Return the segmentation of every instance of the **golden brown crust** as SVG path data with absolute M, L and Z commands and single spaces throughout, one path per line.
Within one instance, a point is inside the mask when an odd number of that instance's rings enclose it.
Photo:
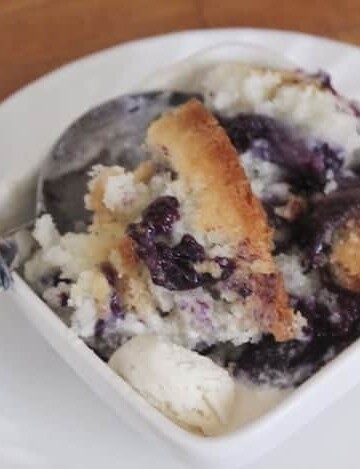
M 100 172 L 91 182 L 89 186 L 89 192 L 85 199 L 87 209 L 93 211 L 94 215 L 93 220 L 95 224 L 104 224 L 114 222 L 115 220 L 114 214 L 106 207 L 103 201 L 105 189 L 106 182 L 110 176 L 115 176 L 123 173 L 123 169 L 118 167 L 109 167 L 107 168 L 103 167 Z
M 136 249 L 135 242 L 128 236 L 124 236 L 118 243 L 118 250 L 121 256 L 123 264 L 125 270 L 130 270 L 137 269 L 139 261 L 138 257 L 136 253 Z
M 223 233 L 228 242 L 238 243 L 246 239 L 251 239 L 255 251 L 261 256 L 268 256 L 268 249 L 271 242 L 271 231 L 267 224 L 265 215 L 262 206 L 252 193 L 249 182 L 242 167 L 238 164 L 238 154 L 224 131 L 218 124 L 214 117 L 209 113 L 201 103 L 194 99 L 172 113 L 168 113 L 150 126 L 148 134 L 148 142 L 151 147 L 157 147 L 170 161 L 173 168 L 185 183 L 191 195 L 196 201 L 197 211 L 201 216 L 195 218 L 199 229 L 207 232 L 214 231 Z
M 248 180 L 243 169 L 238 160 L 238 155 L 225 132 L 211 114 L 199 101 L 193 99 L 186 104 L 165 115 L 149 127 L 147 141 L 150 148 L 167 160 L 185 186 L 189 196 L 194 202 L 194 223 L 197 229 L 207 233 L 216 233 L 221 241 L 236 246 L 247 246 L 247 256 L 253 259 L 251 266 L 252 274 L 268 275 L 275 274 L 274 289 L 272 293 L 271 308 L 267 305 L 268 312 L 263 322 L 267 330 L 273 332 L 277 340 L 285 340 L 292 337 L 293 312 L 288 305 L 288 298 L 284 288 L 282 277 L 277 271 L 271 255 L 272 241 L 272 232 L 267 223 L 266 215 L 259 200 L 253 194 Z
M 125 213 L 116 213 L 116 211 L 109 209 L 104 202 L 105 189 L 109 178 L 113 176 L 120 176 L 126 173 L 123 167 L 117 166 L 105 167 L 99 166 L 99 170 L 95 169 L 93 177 L 89 184 L 89 191 L 85 198 L 86 208 L 93 212 L 93 224 L 98 225 L 114 223 L 123 223 L 124 229 L 129 220 Z M 155 167 L 154 162 L 147 160 L 138 165 L 138 167 L 133 171 L 134 183 L 140 183 L 147 184 L 153 175 Z
M 353 291 L 360 292 L 360 222 L 355 220 L 349 220 L 346 225 L 333 243 L 332 248 L 332 252 L 330 258 L 332 272 L 341 286 Z
M 271 330 L 275 337 L 277 341 L 284 341 L 288 340 L 294 336 L 293 324 L 294 322 L 294 312 L 289 306 L 289 299 L 285 289 L 284 280 L 281 274 L 278 274 L 277 279 L 276 288 L 276 292 L 274 300 L 276 307 L 276 316 L 271 325 Z
M 139 165 L 134 171 L 134 181 L 137 183 L 143 182 L 141 183 L 147 184 L 151 178 L 153 176 L 155 167 L 154 168 L 154 164 L 151 160 L 147 160 L 139 164 Z
M 125 306 L 130 309 L 134 308 L 139 311 L 140 316 L 146 317 L 146 313 L 149 307 L 153 307 L 153 300 L 146 283 L 144 267 L 140 261 L 136 253 L 136 247 L 134 242 L 129 236 L 125 236 L 118 242 L 118 250 L 121 260 L 121 266 L 116 266 L 122 273 L 120 293 Z

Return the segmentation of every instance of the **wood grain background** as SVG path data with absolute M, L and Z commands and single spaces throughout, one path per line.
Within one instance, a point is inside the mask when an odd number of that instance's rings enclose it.
M 0 0 L 0 100 L 26 83 L 63 64 L 83 55 L 130 39 L 184 29 L 235 26 L 263 27 L 301 31 L 331 37 L 360 45 L 360 0 L 266 0 L 10 0 Z

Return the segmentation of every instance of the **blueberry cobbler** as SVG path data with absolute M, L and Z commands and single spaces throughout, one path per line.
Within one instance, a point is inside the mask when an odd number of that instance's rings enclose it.
M 355 105 L 338 95 L 325 74 L 308 75 L 300 71 L 282 71 L 236 63 L 227 63 L 209 67 L 188 89 L 199 94 L 203 100 L 193 99 L 155 120 L 148 129 L 146 143 L 149 159 L 130 172 L 118 166 L 95 166 L 91 171 L 85 205 L 94 216 L 87 232 L 59 235 L 50 216 L 45 214 L 37 222 L 33 235 L 41 247 L 25 265 L 25 278 L 99 357 L 112 363 L 115 355 L 135 338 L 158 337 L 175 347 L 195 352 L 200 357 L 223 367 L 236 379 L 283 388 L 299 385 L 360 335 L 360 168 L 358 160 L 360 154 L 359 113 Z

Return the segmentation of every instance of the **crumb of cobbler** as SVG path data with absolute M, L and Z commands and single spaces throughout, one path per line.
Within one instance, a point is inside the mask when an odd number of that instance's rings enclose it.
M 331 261 L 332 267 L 337 278 L 343 286 L 354 291 L 360 292 L 360 226 L 358 220 L 350 219 L 345 226 L 337 236 L 337 238 L 334 242 L 332 248 Z

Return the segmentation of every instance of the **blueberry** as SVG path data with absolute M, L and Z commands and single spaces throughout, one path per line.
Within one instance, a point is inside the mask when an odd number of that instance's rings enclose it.
M 326 197 L 313 202 L 309 213 L 303 220 L 298 231 L 298 240 L 300 244 L 306 251 L 310 264 L 315 267 L 320 267 L 324 262 L 324 255 L 326 263 L 326 256 L 328 252 L 333 235 L 346 221 L 352 217 L 357 217 L 360 210 L 360 187 L 353 187 L 349 186 L 349 188 L 340 189 L 331 193 Z
M 179 219 L 179 204 L 176 198 L 169 196 L 163 196 L 155 200 L 144 210 L 141 222 L 132 224 L 127 228 L 128 235 L 137 243 L 136 252 L 146 265 L 151 275 L 152 280 L 155 284 L 171 290 L 187 290 L 215 283 L 219 279 L 214 279 L 210 273 L 198 273 L 195 268 L 195 264 L 206 260 L 206 254 L 204 248 L 189 234 L 185 234 L 177 245 L 171 246 L 169 238 L 171 234 L 173 224 Z M 234 267 L 230 260 L 223 258 L 214 259 L 222 269 L 221 280 L 228 278 L 232 272 Z
M 220 257 L 218 256 L 214 259 L 220 267 L 222 271 L 220 278 L 223 281 L 227 280 L 231 275 L 235 269 L 236 266 L 235 261 L 226 257 Z
M 201 285 L 201 275 L 196 272 L 192 261 L 188 255 L 182 256 L 180 253 L 184 244 L 183 240 L 177 245 L 172 248 L 161 242 L 154 243 L 153 247 L 145 252 L 140 250 L 140 255 L 149 269 L 153 282 L 170 290 L 186 290 L 195 288 Z
M 248 287 L 245 285 L 240 287 L 239 287 L 237 291 L 238 291 L 239 295 L 243 297 L 245 299 L 252 294 L 252 290 Z
M 173 256 L 180 258 L 185 259 L 194 263 L 197 262 L 201 262 L 205 260 L 205 251 L 203 247 L 189 234 L 185 234 L 182 238 L 179 244 L 173 248 Z
M 105 320 L 103 319 L 98 319 L 95 324 L 95 328 L 94 333 L 95 337 L 99 337 L 103 336 L 105 328 Z
M 332 170 L 334 174 L 337 174 L 341 168 L 343 164 L 343 160 L 340 156 L 338 152 L 333 148 L 331 148 L 329 144 L 325 142 L 323 142 L 315 145 L 312 149 L 316 159 L 322 159 L 326 171 L 327 170 Z
M 62 307 L 66 307 L 68 305 L 69 295 L 68 293 L 64 292 L 63 291 L 60 295 L 60 306 Z
M 130 224 L 127 230 L 129 236 L 139 245 L 143 247 L 149 246 L 153 243 L 153 239 L 157 236 L 170 234 L 173 225 L 179 218 L 179 213 L 178 209 L 179 205 L 178 201 L 175 197 L 169 196 L 163 196 L 156 199 L 144 210 L 142 220 L 140 223 L 136 223 Z
M 167 234 L 171 231 L 173 225 L 179 218 L 179 202 L 175 197 L 169 196 L 163 196 L 158 198 L 147 207 L 143 213 L 143 224 L 156 235 Z

